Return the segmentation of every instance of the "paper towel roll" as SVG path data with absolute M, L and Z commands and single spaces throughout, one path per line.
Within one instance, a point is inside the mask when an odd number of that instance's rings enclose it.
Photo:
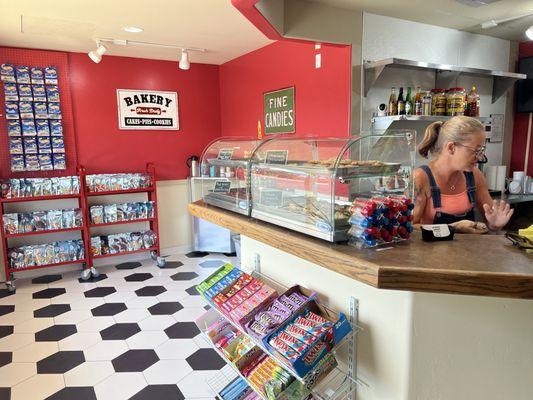
M 502 165 L 498 166 L 497 167 L 496 188 L 496 190 L 499 190 L 503 192 L 505 191 L 505 186 L 507 174 L 507 167 Z
M 485 166 L 485 171 L 488 188 L 492 190 L 496 190 L 497 182 L 497 166 Z

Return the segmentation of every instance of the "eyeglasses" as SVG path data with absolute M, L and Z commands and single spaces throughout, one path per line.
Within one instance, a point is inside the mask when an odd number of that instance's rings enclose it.
M 482 146 L 481 148 L 475 148 L 470 146 L 462 145 L 464 144 L 453 142 L 456 144 L 454 145 L 461 146 L 467 148 L 471 150 L 473 155 L 477 158 L 481 157 L 481 156 L 485 155 L 486 146 Z

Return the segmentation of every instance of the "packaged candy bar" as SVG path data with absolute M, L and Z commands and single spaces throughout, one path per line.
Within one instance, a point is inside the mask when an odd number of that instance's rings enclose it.
M 21 121 L 22 131 L 22 135 L 25 136 L 29 136 L 33 137 L 37 134 L 34 120 L 32 119 L 24 119 Z
M 25 171 L 24 156 L 20 155 L 12 155 L 10 159 L 11 165 L 11 171 L 17 172 L 18 171 Z
M 58 83 L 58 77 L 57 68 L 54 66 L 49 66 L 44 69 L 45 83 L 48 84 L 53 85 L 57 85 Z
M 286 343 L 283 341 L 277 336 L 275 337 L 269 341 L 269 344 L 278 351 L 286 358 L 290 360 L 293 360 L 298 358 L 300 354 L 293 349 Z
M 105 205 L 104 208 L 104 219 L 106 223 L 110 223 L 117 222 L 117 205 L 115 204 L 111 204 L 109 205 Z
M 105 222 L 104 215 L 104 206 L 98 205 L 94 206 L 91 206 L 90 210 L 91 220 L 93 224 L 102 224 Z
M 53 170 L 52 156 L 49 154 L 39 154 L 38 157 L 40 167 L 41 171 Z
M 50 132 L 51 135 L 54 136 L 62 136 L 63 133 L 62 124 L 61 120 L 49 120 Z
M 91 253 L 93 256 L 97 256 L 102 254 L 101 238 L 98 236 L 94 236 L 96 237 L 91 237 Z
M 250 330 L 256 334 L 256 336 L 260 337 L 264 337 L 268 332 L 269 331 L 268 328 L 267 328 L 257 321 L 254 321 L 248 326 L 249 330 Z
M 62 170 L 66 169 L 66 163 L 65 154 L 63 154 L 59 153 L 61 154 L 53 154 L 53 162 L 54 170 Z
M 4 85 L 4 89 L 5 101 L 18 101 L 19 99 L 18 91 L 17 89 L 17 85 L 13 83 L 5 83 Z
M 43 102 L 35 102 L 34 105 L 34 110 L 35 118 L 38 119 L 44 119 L 48 118 L 48 112 L 47 103 Z
M 27 84 L 18 84 L 18 89 L 19 101 L 29 101 L 29 102 L 33 101 L 33 94 L 31 85 Z
M 16 73 L 16 77 L 17 83 L 21 83 L 30 84 L 31 82 L 30 75 L 30 71 L 28 66 L 17 66 L 15 69 Z
M 332 326 L 332 322 L 310 311 L 308 311 L 305 316 L 305 318 L 311 321 L 316 323 L 318 325 Z
M 50 143 L 49 135 L 50 135 L 48 120 L 44 119 L 36 119 L 35 122 L 36 132 L 38 137 L 39 136 L 45 137 L 47 138 L 49 143 Z
M 7 124 L 8 136 L 21 136 L 22 132 L 20 124 L 20 120 L 7 120 Z
M 48 117 L 51 119 L 60 119 L 62 118 L 60 106 L 60 103 L 47 103 L 48 105 Z
M 37 141 L 35 137 L 25 137 L 23 138 L 24 144 L 24 153 L 28 155 L 29 154 L 38 154 Z
M 47 101 L 46 94 L 45 86 L 43 85 L 33 85 L 32 87 L 33 101 L 36 102 L 45 102 Z
M 299 306 L 286 296 L 284 294 L 277 299 L 279 303 L 280 303 L 290 310 L 292 312 L 294 312 Z
M 33 222 L 33 218 L 32 213 L 19 213 L 19 226 L 20 232 L 25 233 L 31 232 L 35 231 L 35 226 Z
M 6 119 L 18 119 L 20 118 L 19 111 L 19 106 L 18 102 L 10 102 L 6 101 L 5 103 Z
M 309 333 L 317 337 L 321 335 L 327 331 L 328 329 L 327 327 L 320 325 L 316 325 L 316 323 L 305 318 L 301 316 L 299 316 L 293 321 L 294 325 L 303 329 Z
M 267 328 L 271 328 L 276 326 L 279 324 L 278 323 L 277 319 L 272 316 L 268 311 L 260 311 L 260 312 L 256 314 L 255 319 L 257 321 L 262 325 Z
M 37 67 L 31 67 L 30 70 L 31 83 L 34 85 L 43 85 L 44 83 L 44 73 L 42 69 Z
M 56 85 L 46 85 L 46 94 L 48 102 L 58 102 L 60 101 L 59 94 L 58 86 Z
M 52 140 L 52 152 L 55 153 L 63 153 L 65 152 L 65 148 L 63 138 L 61 137 L 55 136 L 51 138 Z
M 290 301 L 291 300 L 294 303 L 298 305 L 298 307 L 302 306 L 308 299 L 308 298 L 300 293 L 296 292 L 293 292 L 288 296 Z
M 52 230 L 62 229 L 63 218 L 63 214 L 61 210 L 49 210 L 47 214 L 48 224 L 49 229 Z
M 63 229 L 76 227 L 75 217 L 75 213 L 74 210 L 62 210 L 62 227 Z
M 21 154 L 25 153 L 23 151 L 22 138 L 18 137 L 10 137 L 9 140 L 9 153 L 12 154 Z
M 4 214 L 3 216 L 3 220 L 4 232 L 7 234 L 15 234 L 19 233 L 18 213 L 12 213 L 10 214 Z
M 313 343 L 318 339 L 313 335 L 311 334 L 301 327 L 293 324 L 290 325 L 285 328 L 285 332 L 289 334 L 304 343 L 308 345 L 309 345 Z
M 48 230 L 48 224 L 47 211 L 34 211 L 32 217 L 33 215 L 33 223 L 36 231 Z
M 302 354 L 309 346 L 300 341 L 293 336 L 285 332 L 281 332 L 276 336 L 284 342 L 288 344 L 291 348 L 300 354 Z
M 2 64 L 0 67 L 0 77 L 3 82 L 14 83 L 16 82 L 15 75 L 15 69 L 13 65 L 11 64 Z
M 51 153 L 51 146 L 50 137 L 38 137 L 37 140 L 38 144 L 39 154 L 47 154 Z
M 17 104 L 19 104 L 19 111 L 21 119 L 34 119 L 33 104 L 32 102 L 25 101 L 21 101 Z
M 289 309 L 276 299 L 272 304 L 270 308 L 271 311 L 278 314 L 283 316 L 286 319 L 290 317 L 291 315 L 291 310 Z

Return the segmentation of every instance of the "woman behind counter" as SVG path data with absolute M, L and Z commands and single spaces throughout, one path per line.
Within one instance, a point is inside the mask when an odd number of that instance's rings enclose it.
M 427 127 L 423 140 L 417 150 L 425 158 L 431 155 L 429 163 L 415 170 L 414 175 L 415 197 L 414 224 L 452 224 L 458 232 L 469 233 L 484 233 L 488 230 L 497 231 L 506 225 L 513 213 L 509 205 L 503 201 L 492 200 L 490 196 L 484 176 L 477 167 L 477 163 L 483 159 L 485 151 L 485 136 L 484 127 L 477 119 L 461 116 L 456 116 L 445 122 L 435 122 Z M 477 208 L 488 224 L 475 223 L 474 207 Z

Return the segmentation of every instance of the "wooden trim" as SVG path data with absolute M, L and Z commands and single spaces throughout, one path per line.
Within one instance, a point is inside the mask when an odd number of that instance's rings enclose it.
M 453 242 L 427 243 L 422 241 L 416 233 L 412 241 L 396 245 L 391 250 L 377 251 L 370 249 L 359 249 L 346 245 L 329 243 L 309 236 L 208 205 L 199 201 L 189 204 L 189 211 L 192 215 L 209 221 L 293 255 L 377 288 L 442 293 L 533 299 L 533 254 L 527 254 L 512 246 L 501 236 L 459 235 Z

